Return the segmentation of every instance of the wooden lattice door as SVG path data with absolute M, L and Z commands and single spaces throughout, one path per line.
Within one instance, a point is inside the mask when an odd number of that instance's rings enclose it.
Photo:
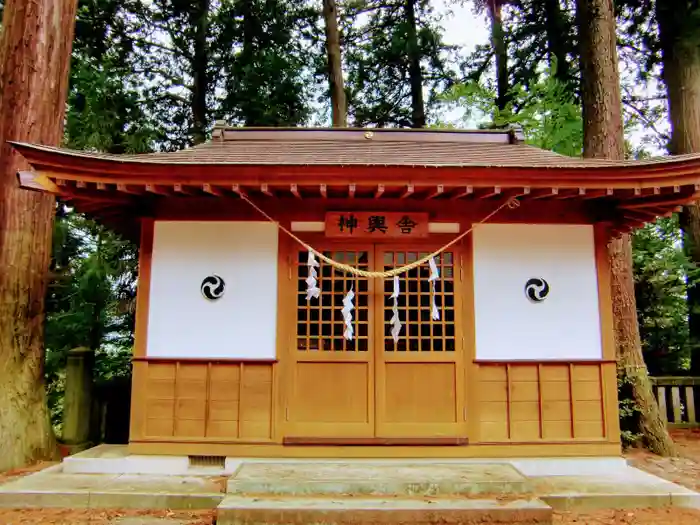
M 287 412 L 286 436 L 352 438 L 374 436 L 374 379 L 373 338 L 370 328 L 374 317 L 374 282 L 342 273 L 320 260 L 318 287 L 322 290 L 319 299 L 306 300 L 307 252 L 297 253 L 296 266 L 297 294 L 296 336 L 291 353 L 291 381 Z M 373 251 L 371 247 L 324 251 L 325 255 L 335 260 L 363 269 L 373 268 Z M 354 338 L 350 342 L 343 337 L 345 326 L 341 312 L 343 297 L 352 288 L 355 294 L 353 317 Z
M 357 438 L 424 438 L 461 437 L 465 435 L 464 408 L 464 368 L 459 325 L 458 276 L 455 253 L 448 251 L 436 259 L 441 278 L 436 282 L 435 299 L 441 320 L 431 319 L 432 290 L 428 281 L 429 269 L 424 265 L 400 277 L 401 294 L 398 301 L 402 327 L 399 341 L 395 343 L 391 335 L 392 298 L 393 280 L 365 279 L 345 274 L 320 261 L 318 285 L 322 291 L 319 299 L 306 300 L 307 252 L 298 251 L 293 273 L 296 283 L 296 318 L 295 335 L 288 359 L 285 434 L 287 438 L 333 438 L 341 442 L 358 442 Z M 329 257 L 362 269 L 388 269 L 414 261 L 427 252 L 388 246 L 370 246 L 323 251 Z M 351 342 L 342 337 L 345 326 L 341 311 L 343 297 L 352 288 L 355 294 L 353 317 L 354 338 Z
M 388 438 L 421 438 L 462 437 L 466 435 L 466 424 L 464 416 L 464 357 L 459 319 L 461 311 L 458 295 L 460 274 L 455 253 L 448 251 L 435 258 L 441 277 L 436 281 L 434 295 L 428 279 L 430 272 L 428 265 L 423 265 L 400 276 L 401 292 L 398 299 L 398 308 L 403 326 L 397 342 L 392 338 L 391 329 L 393 280 L 384 280 L 383 296 L 376 303 L 376 318 L 383 321 L 375 324 L 376 436 Z M 385 270 L 413 262 L 429 252 L 387 246 L 377 248 L 375 255 L 378 267 Z M 440 319 L 434 320 L 431 316 L 433 295 Z

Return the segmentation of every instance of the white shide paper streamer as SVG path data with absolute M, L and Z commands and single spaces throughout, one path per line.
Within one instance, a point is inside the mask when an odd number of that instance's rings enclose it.
M 439 278 L 439 273 L 434 257 L 429 259 L 430 272 L 429 281 L 431 285 L 431 293 L 432 315 L 432 320 L 440 320 L 440 314 L 435 301 L 436 289 L 435 281 Z
M 346 340 L 352 340 L 354 332 L 352 324 L 353 319 L 352 315 L 352 311 L 354 308 L 352 301 L 355 295 L 352 287 L 346 295 L 343 300 L 343 307 L 341 311 L 344 319 L 346 328 L 343 334 Z
M 391 330 L 391 334 L 395 343 L 397 343 L 399 339 L 399 335 L 402 327 L 402 324 L 399 317 L 398 302 L 398 298 L 400 293 L 400 280 L 398 276 L 394 276 L 393 288 L 393 292 L 391 296 L 393 303 L 392 309 L 393 315 L 390 322 L 392 326 Z
M 319 263 L 315 259 L 314 253 L 309 250 L 307 263 L 308 269 L 308 276 L 305 282 L 307 283 L 306 297 L 307 303 L 312 297 L 319 298 L 321 290 L 317 285 L 317 280 L 318 274 L 315 268 L 319 267 Z

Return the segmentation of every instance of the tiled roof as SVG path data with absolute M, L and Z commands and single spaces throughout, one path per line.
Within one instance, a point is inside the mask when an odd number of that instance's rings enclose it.
M 479 131 L 475 132 L 376 130 L 335 130 L 275 129 L 259 130 L 247 128 L 215 131 L 214 139 L 208 143 L 174 152 L 114 155 L 34 145 L 17 144 L 32 149 L 58 153 L 76 158 L 97 159 L 120 163 L 201 165 L 378 166 L 467 167 L 538 168 L 557 168 L 580 169 L 643 166 L 659 163 L 673 163 L 691 159 L 700 159 L 700 155 L 684 155 L 641 160 L 619 161 L 573 158 L 527 145 L 513 138 L 513 134 L 509 132 Z

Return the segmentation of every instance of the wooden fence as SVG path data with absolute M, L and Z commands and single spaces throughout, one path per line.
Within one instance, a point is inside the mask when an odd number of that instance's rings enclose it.
M 696 396 L 700 395 L 700 377 L 679 377 L 669 376 L 667 377 L 655 377 L 651 378 L 661 413 L 665 418 L 670 428 L 687 428 L 700 427 L 696 412 Z

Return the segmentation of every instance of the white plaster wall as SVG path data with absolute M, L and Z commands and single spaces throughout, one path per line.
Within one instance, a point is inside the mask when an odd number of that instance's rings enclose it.
M 277 274 L 278 234 L 276 225 L 267 222 L 155 221 L 147 336 L 147 356 L 172 357 L 269 359 L 276 357 Z M 206 300 L 199 291 L 203 278 L 216 273 L 224 279 L 226 286 L 224 296 L 215 301 Z
M 474 270 L 476 357 L 483 360 L 564 359 L 600 359 L 602 355 L 593 226 L 585 225 L 484 224 L 476 226 L 474 233 Z M 533 303 L 527 299 L 524 290 L 525 282 L 532 277 L 542 277 L 550 284 L 550 293 L 542 303 Z

